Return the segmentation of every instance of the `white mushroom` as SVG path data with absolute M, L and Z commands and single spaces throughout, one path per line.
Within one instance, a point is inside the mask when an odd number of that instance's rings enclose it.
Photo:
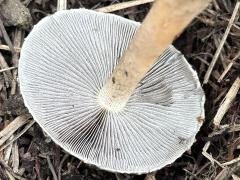
M 189 149 L 195 140 L 195 136 L 202 124 L 197 118 L 204 118 L 204 95 L 196 73 L 191 67 L 181 53 L 171 45 L 167 48 L 154 65 L 140 82 L 123 107 L 121 103 L 113 103 L 106 99 L 107 91 L 103 88 L 117 65 L 119 58 L 123 55 L 140 24 L 115 15 L 96 12 L 89 10 L 75 10 L 61 11 L 45 18 L 36 25 L 26 39 L 22 48 L 19 69 L 20 88 L 26 105 L 33 117 L 55 142 L 71 154 L 86 162 L 110 171 L 126 173 L 145 173 L 159 169 L 171 163 Z M 124 76 L 129 76 L 127 71 Z

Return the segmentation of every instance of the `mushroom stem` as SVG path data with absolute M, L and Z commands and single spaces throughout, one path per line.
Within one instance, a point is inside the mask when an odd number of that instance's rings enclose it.
M 115 111 L 119 111 L 123 109 L 128 101 L 131 95 L 141 80 L 163 52 L 183 30 L 191 21 L 198 14 L 204 9 L 205 9 L 210 2 L 210 0 L 157 0 L 154 4 L 149 13 L 136 33 L 128 48 L 119 61 L 117 66 L 108 80 L 99 93 L 98 99 L 101 106 L 109 110 Z

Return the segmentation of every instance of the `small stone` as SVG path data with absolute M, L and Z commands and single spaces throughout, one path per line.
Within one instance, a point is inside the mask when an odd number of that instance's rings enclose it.
M 30 27 L 32 23 L 32 19 L 28 8 L 27 8 L 18 0 L 0 0 L 0 17 L 3 22 L 4 25 L 7 26 L 17 26 L 23 28 L 28 28 Z

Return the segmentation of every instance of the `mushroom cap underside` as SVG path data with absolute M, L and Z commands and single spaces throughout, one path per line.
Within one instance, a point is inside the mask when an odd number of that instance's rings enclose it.
M 98 93 L 110 76 L 140 24 L 115 15 L 102 13 L 83 9 L 61 11 L 45 18 L 36 25 L 26 39 L 23 45 L 19 65 L 19 73 L 20 87 L 25 104 L 34 118 L 38 123 L 56 143 L 71 154 L 84 161 L 106 170 L 124 173 L 145 173 L 159 169 L 174 161 L 190 148 L 201 125 L 197 118 L 204 118 L 204 95 L 196 73 L 187 62 L 182 54 L 171 45 L 160 57 L 142 80 L 130 98 L 125 108 L 121 112 L 108 111 L 100 106 L 97 100 Z

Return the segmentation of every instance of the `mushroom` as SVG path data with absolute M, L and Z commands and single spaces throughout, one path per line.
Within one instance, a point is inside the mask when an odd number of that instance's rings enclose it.
M 87 163 L 92 164 L 109 171 L 124 173 L 144 173 L 157 170 L 174 161 L 191 147 L 202 124 L 199 118 L 204 118 L 204 95 L 196 73 L 191 67 L 182 54 L 170 44 L 174 38 L 206 5 L 206 0 L 204 6 L 196 6 L 190 11 L 185 8 L 190 3 L 197 3 L 196 1 L 186 0 L 186 4 L 168 19 L 164 15 L 169 10 L 176 9 L 177 4 L 173 5 L 172 0 L 162 0 L 156 2 L 143 24 L 138 23 L 112 14 L 107 14 L 84 9 L 66 10 L 58 12 L 41 20 L 33 29 L 24 42 L 20 58 L 19 71 L 20 89 L 26 106 L 37 122 L 57 144 L 71 154 Z M 171 35 L 159 34 L 162 29 L 157 26 L 149 26 L 162 20 L 166 21 L 163 27 L 171 28 L 163 31 Z M 160 12 L 164 12 L 162 16 L 153 17 Z M 170 26 L 176 21 L 175 26 Z M 181 0 L 175 2 L 181 4 Z M 178 18 L 173 17 L 178 14 Z

